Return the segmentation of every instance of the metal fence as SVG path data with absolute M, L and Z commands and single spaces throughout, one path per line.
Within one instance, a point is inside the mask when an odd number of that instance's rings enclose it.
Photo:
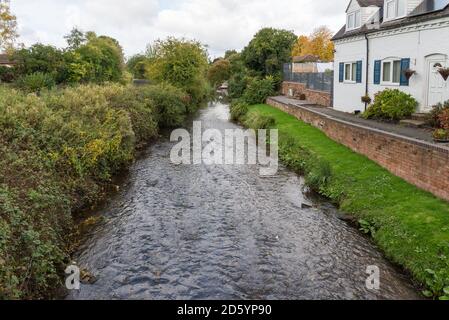
M 334 75 L 332 71 L 328 72 L 320 73 L 296 73 L 292 71 L 292 64 L 284 64 L 283 81 L 295 82 L 305 84 L 308 89 L 327 92 L 332 94 L 333 88 L 333 81 Z

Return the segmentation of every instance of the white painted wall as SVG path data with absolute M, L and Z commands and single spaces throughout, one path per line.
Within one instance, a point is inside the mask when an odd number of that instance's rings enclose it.
M 368 80 L 369 88 L 369 95 L 373 98 L 374 94 L 387 88 L 397 88 L 412 95 L 420 104 L 420 112 L 428 111 L 426 100 L 428 89 L 428 69 L 427 56 L 435 54 L 446 54 L 446 66 L 449 66 L 449 17 L 403 28 L 401 32 L 394 34 L 390 31 L 382 31 L 369 35 L 370 47 L 370 60 Z M 364 111 L 364 105 L 360 101 L 365 92 L 365 76 L 366 42 L 362 36 L 354 39 L 347 39 L 336 41 L 334 100 L 334 109 L 346 112 L 353 112 L 357 110 Z M 409 86 L 394 86 L 374 85 L 374 61 L 392 58 L 411 58 L 411 63 L 410 67 L 418 72 L 410 80 Z M 362 84 L 339 83 L 339 62 L 345 62 L 363 60 Z M 449 100 L 449 83 L 446 83 L 443 95 L 444 100 Z
M 366 43 L 364 37 L 358 37 L 342 44 L 336 41 L 336 51 L 334 61 L 334 108 L 341 111 L 348 112 L 353 112 L 356 110 L 364 111 L 364 104 L 360 101 L 365 92 L 365 83 L 364 78 L 366 66 Z M 339 83 L 339 68 L 340 62 L 354 62 L 362 60 L 362 83 Z

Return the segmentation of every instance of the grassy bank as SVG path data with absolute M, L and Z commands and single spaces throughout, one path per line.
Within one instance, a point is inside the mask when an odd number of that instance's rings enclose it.
M 248 113 L 239 119 L 248 127 L 257 128 L 260 123 L 270 123 L 274 118 L 275 128 L 279 129 L 280 156 L 283 162 L 298 172 L 304 174 L 309 185 L 323 195 L 329 198 L 340 206 L 341 210 L 354 216 L 359 220 L 363 231 L 370 233 L 375 241 L 390 259 L 410 272 L 414 278 L 428 288 L 426 295 L 436 297 L 449 296 L 449 204 L 391 174 L 368 158 L 358 154 L 326 137 L 321 131 L 275 108 L 265 105 L 250 106 Z
M 54 288 L 61 287 L 63 271 L 70 260 L 71 239 L 69 235 L 73 232 L 73 213 L 101 199 L 115 174 L 132 163 L 137 149 L 158 136 L 159 127 L 175 126 L 181 123 L 189 110 L 195 109 L 188 103 L 189 99 L 183 91 L 167 85 L 137 87 L 114 85 L 99 86 L 91 85 L 44 92 L 40 96 L 28 95 L 3 87 L 0 90 L 0 299 L 41 298 L 51 298 Z

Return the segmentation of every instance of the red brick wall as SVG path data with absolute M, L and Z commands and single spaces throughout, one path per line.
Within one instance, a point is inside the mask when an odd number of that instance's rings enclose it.
M 320 129 L 330 138 L 369 158 L 399 177 L 420 188 L 432 193 L 436 196 L 449 201 L 449 148 L 405 137 L 400 136 L 331 118 L 325 115 L 304 108 L 289 106 L 268 98 L 267 103 L 292 115 L 299 119 Z
M 332 107 L 331 102 L 331 94 L 326 92 L 307 89 L 305 84 L 293 82 L 283 82 L 282 87 L 282 95 L 289 96 L 289 90 L 292 89 L 293 93 L 293 98 L 298 99 L 300 98 L 301 94 L 305 95 L 307 101 L 311 102 L 311 103 L 327 107 Z

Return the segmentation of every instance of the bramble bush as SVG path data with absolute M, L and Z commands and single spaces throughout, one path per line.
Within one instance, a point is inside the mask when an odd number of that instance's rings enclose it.
M 376 95 L 373 103 L 364 114 L 365 119 L 377 119 L 392 120 L 396 121 L 402 119 L 412 115 L 416 110 L 418 106 L 418 102 L 412 96 L 401 91 L 397 89 L 387 89 L 377 94 Z

